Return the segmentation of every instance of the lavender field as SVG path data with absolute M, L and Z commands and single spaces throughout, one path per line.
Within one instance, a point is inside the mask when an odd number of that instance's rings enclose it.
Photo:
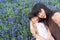
M 32 35 L 30 31 L 29 25 L 29 21 L 28 14 L 31 10 L 31 9 L 34 5 L 35 4 L 41 2 L 46 5 L 46 6 L 52 10 L 56 10 L 60 11 L 60 0 L 0 0 L 0 40 L 34 40 L 35 39 Z

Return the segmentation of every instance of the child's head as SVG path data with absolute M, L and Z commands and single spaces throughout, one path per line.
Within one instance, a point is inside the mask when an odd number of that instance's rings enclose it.
M 36 17 L 31 18 L 31 20 L 33 23 L 37 23 L 39 20 L 39 19 L 36 15 Z
M 34 23 L 38 22 L 39 21 L 39 17 L 37 15 L 30 13 L 29 14 L 29 20 L 30 20 Z

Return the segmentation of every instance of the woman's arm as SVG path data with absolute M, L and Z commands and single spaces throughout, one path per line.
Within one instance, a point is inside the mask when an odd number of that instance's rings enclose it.
M 46 40 L 46 39 L 38 35 L 36 30 L 32 22 L 30 20 L 30 30 L 33 36 L 38 39 L 41 40 Z
M 54 14 L 52 17 L 52 19 L 60 28 L 60 13 L 59 12 L 57 12 L 55 13 Z
M 49 37 L 48 35 L 48 40 L 53 40 L 53 36 L 52 36 L 50 31 L 48 27 L 48 33 Z

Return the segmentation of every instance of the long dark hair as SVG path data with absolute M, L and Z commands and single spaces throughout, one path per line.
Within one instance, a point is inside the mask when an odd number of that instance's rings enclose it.
M 48 7 L 41 3 L 38 3 L 34 5 L 30 13 L 29 13 L 29 19 L 30 19 L 36 16 L 38 16 L 38 13 L 41 12 L 41 9 L 44 9 L 44 11 L 45 11 L 46 15 L 47 16 L 45 20 L 44 18 L 39 18 L 39 22 L 44 22 L 44 23 L 46 22 L 46 25 L 48 21 L 52 16 L 55 13 L 49 9 Z M 46 21 L 47 21 L 47 22 Z
M 39 18 L 39 22 L 44 22 L 47 26 L 50 27 L 51 25 L 49 26 L 50 23 L 51 21 L 51 18 L 54 14 L 56 12 L 55 10 L 54 11 L 53 10 L 51 10 L 46 6 L 44 4 L 41 3 L 38 3 L 34 5 L 30 13 L 29 13 L 29 19 L 33 18 L 33 17 L 38 16 L 38 13 L 41 12 L 41 9 L 44 9 L 45 13 L 46 13 L 46 19 L 43 19 L 43 18 Z M 54 34 L 52 34 L 54 36 Z M 51 28 L 53 28 L 51 27 Z M 50 28 L 49 28 L 50 29 Z M 52 29 L 53 30 L 53 29 Z M 55 37 L 54 38 L 55 38 Z

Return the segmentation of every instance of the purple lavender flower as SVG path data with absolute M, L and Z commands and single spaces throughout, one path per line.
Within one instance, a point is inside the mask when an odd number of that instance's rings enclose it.
M 12 35 L 15 37 L 16 36 L 14 32 L 15 32 L 16 29 L 15 24 L 12 28 Z
M 2 13 L 2 9 L 0 9 L 0 15 Z
M 8 21 L 5 21 L 5 24 L 8 25 Z
M 0 18 L 0 23 L 2 23 L 2 20 Z
M 0 0 L 1 3 L 5 1 L 4 0 Z
M 12 3 L 17 3 L 17 0 L 12 0 Z
M 18 23 L 18 28 L 16 29 L 20 30 L 21 29 L 21 25 L 19 24 Z
M 10 17 L 12 18 L 8 18 L 8 21 L 13 22 L 15 22 L 16 18 L 14 17 Z
M 20 36 L 16 37 L 19 39 L 17 40 L 21 40 Z
M 41 2 L 41 0 L 36 0 L 37 3 Z
M 7 33 L 10 34 L 12 34 L 12 30 L 9 28 L 8 30 L 7 28 Z
M 52 10 L 57 10 L 57 8 L 55 6 L 51 5 L 48 7 Z
M 21 23 L 22 21 L 22 26 L 24 26 L 24 20 L 22 18 Z

